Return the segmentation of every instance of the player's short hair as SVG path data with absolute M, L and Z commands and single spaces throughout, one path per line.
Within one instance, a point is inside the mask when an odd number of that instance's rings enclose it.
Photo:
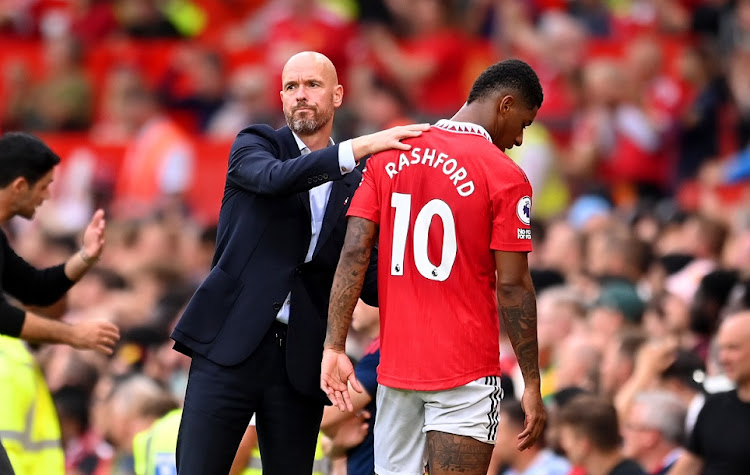
M 527 107 L 531 109 L 541 107 L 543 100 L 543 91 L 537 75 L 534 71 L 526 62 L 516 59 L 507 59 L 494 64 L 481 73 L 474 83 L 467 99 L 468 104 L 485 98 L 495 91 L 507 91 L 514 94 L 524 102 Z
M 60 158 L 43 142 L 38 138 L 30 134 L 19 132 L 4 133 L 0 139 L 0 188 L 6 187 L 17 178 L 22 177 L 32 186 L 56 166 L 60 162 Z
M 617 411 L 612 403 L 598 395 L 586 394 L 581 394 L 576 396 L 560 409 L 558 421 L 561 426 L 569 426 L 576 432 L 588 439 L 601 451 L 617 450 L 621 442 Z

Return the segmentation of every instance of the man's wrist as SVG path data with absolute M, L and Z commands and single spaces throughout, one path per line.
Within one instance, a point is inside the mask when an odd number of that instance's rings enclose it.
M 79 251 L 79 255 L 84 264 L 88 266 L 91 266 L 97 263 L 99 259 L 99 257 L 90 256 L 86 253 L 85 248 L 82 247 Z

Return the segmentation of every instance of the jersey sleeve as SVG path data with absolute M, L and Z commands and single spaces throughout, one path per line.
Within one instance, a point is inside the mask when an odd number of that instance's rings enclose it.
M 528 252 L 532 251 L 530 222 L 532 201 L 532 190 L 528 181 L 524 180 L 494 188 L 490 187 L 490 194 L 492 218 L 492 232 L 490 246 L 492 250 L 522 252 Z
M 380 203 L 377 185 L 376 168 L 369 165 L 375 157 L 372 157 L 365 169 L 361 182 L 353 197 L 352 202 L 347 212 L 347 216 L 353 216 L 363 218 L 379 224 L 380 216 Z

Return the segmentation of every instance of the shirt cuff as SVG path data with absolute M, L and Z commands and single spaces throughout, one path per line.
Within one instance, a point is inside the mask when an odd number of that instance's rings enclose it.
M 353 147 L 352 140 L 347 140 L 340 143 L 338 151 L 339 164 L 340 170 L 342 174 L 346 174 L 352 172 L 357 165 L 356 161 L 354 157 Z

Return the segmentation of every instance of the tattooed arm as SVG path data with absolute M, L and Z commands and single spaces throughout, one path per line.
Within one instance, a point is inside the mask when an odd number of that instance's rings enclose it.
M 351 362 L 344 352 L 346 339 L 354 310 L 362 289 L 372 250 L 377 237 L 377 223 L 358 217 L 350 217 L 348 223 L 346 237 L 334 278 L 329 304 L 327 330 L 321 367 L 321 388 L 339 409 L 353 411 L 353 406 L 349 395 L 347 381 L 358 393 L 363 391 L 356 378 Z
M 496 251 L 495 256 L 498 277 L 497 290 L 499 309 L 502 316 L 505 328 L 515 352 L 524 381 L 524 391 L 522 403 L 526 416 L 525 427 L 518 437 L 520 441 L 518 445 L 519 450 L 531 447 L 541 434 L 546 417 L 540 390 L 540 376 L 538 351 L 536 298 L 528 267 L 527 253 Z

